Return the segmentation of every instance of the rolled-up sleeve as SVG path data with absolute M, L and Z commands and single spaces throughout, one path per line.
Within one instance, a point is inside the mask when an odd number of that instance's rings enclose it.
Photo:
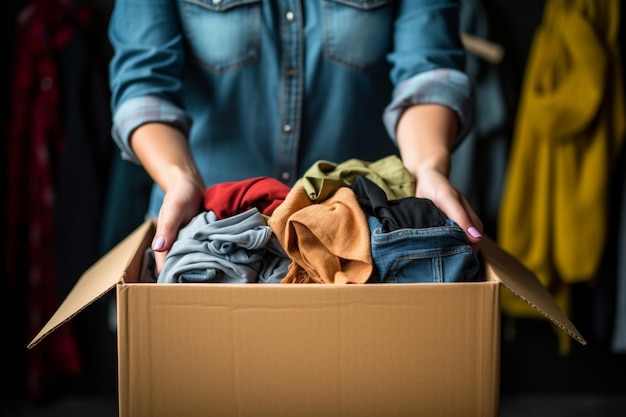
M 385 109 L 383 116 L 385 127 L 390 137 L 396 142 L 396 130 L 399 119 L 405 110 L 411 106 L 421 104 L 438 104 L 448 107 L 457 114 L 460 126 L 456 141 L 457 145 L 468 135 L 474 125 L 474 88 L 470 78 L 461 71 L 443 68 L 424 72 L 402 82 L 395 88 L 392 101 Z
M 460 38 L 460 0 L 401 0 L 398 4 L 398 14 L 394 28 L 394 48 L 387 56 L 391 66 L 390 78 L 394 86 L 393 95 L 383 114 L 383 121 L 388 134 L 395 142 L 397 124 L 404 111 L 410 106 L 422 104 L 439 104 L 447 107 L 456 113 L 460 124 L 457 137 L 457 144 L 466 137 L 472 128 L 474 120 L 474 86 L 472 80 L 464 73 L 466 54 Z
M 133 131 L 143 124 L 151 122 L 159 122 L 169 124 L 179 129 L 187 136 L 191 127 L 191 120 L 183 110 L 167 101 L 155 96 L 146 96 L 144 97 L 132 98 L 122 103 L 113 116 L 113 122 L 112 135 L 115 142 L 121 150 L 122 158 L 138 163 L 139 162 L 130 145 L 130 138 Z
M 164 122 L 181 129 L 184 133 L 188 133 L 191 123 L 190 117 L 184 112 L 182 73 L 183 75 L 185 54 L 181 29 L 178 19 L 177 2 L 169 0 L 134 0 L 115 2 L 108 29 L 108 35 L 114 54 L 109 64 L 109 80 L 111 92 L 111 105 L 113 117 L 112 136 L 121 151 L 123 158 L 139 163 L 130 146 L 130 138 L 135 129 L 148 122 Z

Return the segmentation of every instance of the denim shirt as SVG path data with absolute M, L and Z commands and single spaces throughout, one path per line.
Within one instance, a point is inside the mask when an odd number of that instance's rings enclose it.
M 116 0 L 110 21 L 109 38 L 115 53 L 110 64 L 110 77 L 113 124 L 112 134 L 124 158 L 139 162 L 130 147 L 129 139 L 134 129 L 147 122 L 159 121 L 171 124 L 185 133 L 206 185 L 261 176 L 271 176 L 291 185 L 318 160 L 338 162 L 353 158 L 371 161 L 398 152 L 395 142 L 395 127 L 403 111 L 410 105 L 421 103 L 445 104 L 457 113 L 461 125 L 459 140 L 472 128 L 473 84 L 463 72 L 465 54 L 459 39 L 458 0 Z M 156 216 L 164 194 L 156 185 L 152 194 L 148 216 Z

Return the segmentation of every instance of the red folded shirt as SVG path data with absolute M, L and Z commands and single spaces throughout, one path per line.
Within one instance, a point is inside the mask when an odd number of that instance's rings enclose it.
M 275 208 L 282 203 L 291 188 L 285 184 L 274 178 L 261 176 L 239 181 L 222 182 L 207 188 L 204 192 L 204 209 L 214 211 L 218 218 L 222 219 L 237 214 L 244 212 L 252 208 L 256 208 L 264 215 L 271 216 Z

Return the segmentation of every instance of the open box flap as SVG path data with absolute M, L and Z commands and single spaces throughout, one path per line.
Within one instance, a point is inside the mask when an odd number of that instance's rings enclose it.
M 126 270 L 138 248 L 143 242 L 151 226 L 151 221 L 146 221 L 88 269 L 82 275 L 58 309 L 33 340 L 28 345 L 29 349 L 35 346 L 45 337 L 109 291 L 119 282 L 123 279 Z
M 499 246 L 489 237 L 484 237 L 481 242 L 481 252 L 486 261 L 486 269 L 496 277 L 502 285 L 528 304 L 584 346 L 586 341 L 558 305 L 552 296 L 531 271 L 515 258 Z

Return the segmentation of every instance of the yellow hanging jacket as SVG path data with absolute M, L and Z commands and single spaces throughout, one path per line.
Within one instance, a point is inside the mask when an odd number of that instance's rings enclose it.
M 540 280 L 553 294 L 564 312 L 570 313 L 569 284 L 594 280 L 602 256 L 607 232 L 608 193 L 611 173 L 623 141 L 625 128 L 621 58 L 618 42 L 620 11 L 620 0 L 551 0 L 546 3 L 542 22 L 534 37 L 528 60 L 509 157 L 507 176 L 501 202 L 498 230 L 498 243 L 538 275 Z M 533 310 L 509 294 L 502 292 L 503 313 L 515 316 L 538 317 Z M 561 340 L 561 351 L 570 347 L 566 338 Z

